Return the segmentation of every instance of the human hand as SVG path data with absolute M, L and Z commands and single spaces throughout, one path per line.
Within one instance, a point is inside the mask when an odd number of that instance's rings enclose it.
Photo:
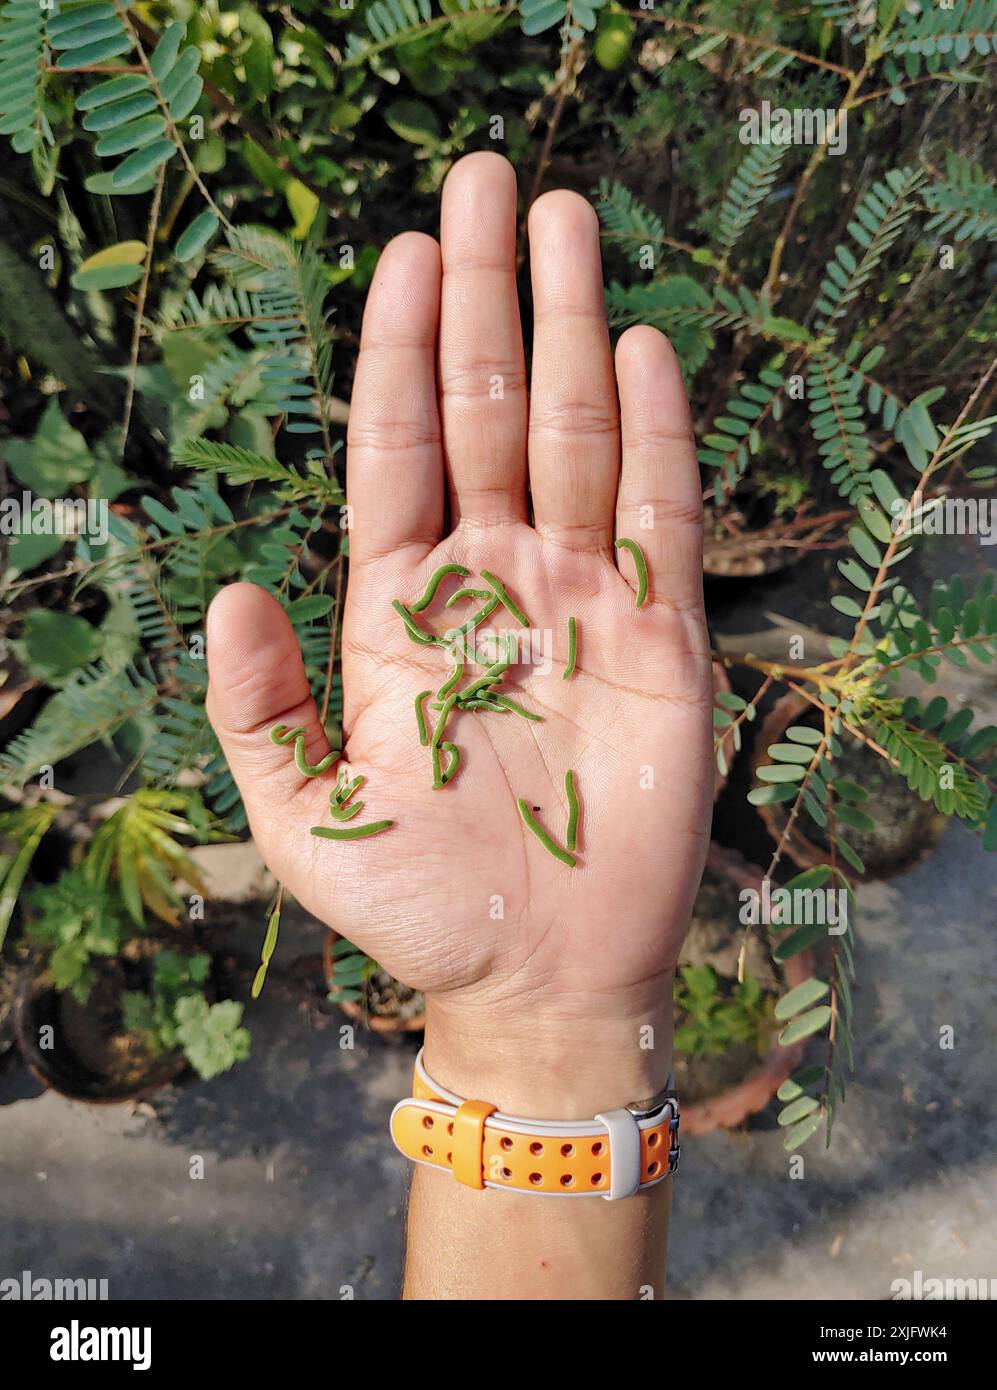
M 684 388 L 672 348 L 653 328 L 630 328 L 617 344 L 615 374 L 603 306 L 597 218 L 573 192 L 547 193 L 532 206 L 529 223 L 535 326 L 528 402 L 515 275 L 516 180 L 511 166 L 495 154 L 475 154 L 456 164 L 442 192 L 441 245 L 423 234 L 403 233 L 384 250 L 369 293 L 349 422 L 350 571 L 343 630 L 344 763 L 367 778 L 360 822 L 391 819 L 391 831 L 343 844 L 313 837 L 309 828 L 331 824 L 328 799 L 338 770 L 307 780 L 267 734 L 273 725 L 304 726 L 311 764 L 329 751 L 290 626 L 277 601 L 252 585 L 232 585 L 216 598 L 209 617 L 209 713 L 242 794 L 256 841 L 271 871 L 304 906 L 428 998 L 427 1063 L 445 1085 L 523 1111 L 547 1109 L 553 1069 L 562 1111 L 584 1112 L 656 1090 L 668 1069 L 671 983 L 707 847 L 712 794 L 710 657 L 702 603 L 700 485 Z M 413 645 L 391 603 L 414 601 L 439 564 L 465 564 L 472 577 L 450 581 L 419 622 L 437 633 L 471 616 L 473 601 L 445 611 L 442 601 L 460 584 L 481 586 L 482 569 L 499 575 L 554 659 L 549 672 L 519 661 L 502 686 L 544 722 L 484 711 L 452 714 L 446 734 L 462 751 L 454 783 L 433 790 L 428 749 L 418 743 L 413 697 L 443 684 L 452 668 L 441 647 Z M 537 818 L 563 843 L 565 771 L 573 770 L 582 808 L 576 868 L 552 858 L 522 823 L 516 798 L 540 808 Z M 640 543 L 651 579 L 646 605 L 636 609 L 634 562 L 613 546 L 614 530 Z M 578 669 L 563 681 L 569 614 L 578 622 Z M 654 1048 L 640 1045 L 644 1023 L 656 1029 Z M 493 624 L 516 626 L 500 609 Z

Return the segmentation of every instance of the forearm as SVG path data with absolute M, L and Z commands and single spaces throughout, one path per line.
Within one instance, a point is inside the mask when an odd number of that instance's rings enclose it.
M 420 1166 L 414 1172 L 409 1211 L 405 1293 L 408 1298 L 465 1299 L 634 1299 L 663 1297 L 671 1179 L 619 1201 L 520 1194 L 461 1186 L 450 1174 Z M 656 1094 L 666 1083 L 671 1061 L 671 1020 L 668 1010 L 628 1010 L 618 1018 L 555 1027 L 540 1014 L 493 1034 L 486 1019 L 460 1020 L 430 1005 L 425 1058 L 429 1074 L 466 1098 L 486 1099 L 505 1112 L 531 1118 L 590 1120 L 596 1113 Z

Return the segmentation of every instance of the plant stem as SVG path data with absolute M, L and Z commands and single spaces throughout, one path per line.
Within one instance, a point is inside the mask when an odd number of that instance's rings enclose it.
M 158 171 L 149 217 L 146 240 L 146 252 L 142 278 L 137 296 L 129 362 L 126 397 L 121 428 L 122 434 L 119 457 L 123 460 L 128 438 L 135 392 L 135 387 L 141 336 L 143 331 L 143 318 L 150 277 L 154 246 L 165 179 L 165 165 L 161 165 Z
M 830 125 L 825 132 L 825 139 L 811 157 L 801 177 L 781 228 L 774 242 L 762 293 L 768 293 L 773 303 L 778 297 L 776 290 L 782 259 L 790 232 L 810 183 L 827 156 L 830 144 L 835 138 L 842 115 L 846 112 L 867 77 L 869 67 L 867 63 L 856 73 L 844 72 L 850 78 L 847 92 Z

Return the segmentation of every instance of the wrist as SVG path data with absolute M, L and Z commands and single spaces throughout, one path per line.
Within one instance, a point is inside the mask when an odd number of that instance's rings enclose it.
M 529 1118 L 586 1119 L 601 1111 L 653 1096 L 665 1086 L 672 1064 L 672 978 L 662 982 L 658 981 L 646 1000 L 628 1000 L 624 1006 L 597 1001 L 568 1008 L 542 999 L 528 1009 L 501 1010 L 482 1000 L 473 1005 L 444 998 L 428 998 L 424 1063 L 429 1076 L 466 1099 L 486 1100 L 503 1112 Z

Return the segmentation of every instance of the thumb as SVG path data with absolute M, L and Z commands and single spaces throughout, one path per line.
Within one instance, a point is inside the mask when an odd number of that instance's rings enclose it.
M 277 724 L 304 728 L 306 759 L 314 766 L 330 751 L 308 683 L 298 643 L 286 613 L 274 597 L 254 584 L 238 583 L 225 587 L 213 600 L 207 616 L 207 652 L 209 679 L 206 710 L 241 794 L 253 832 L 265 857 L 269 854 L 268 833 L 280 826 L 283 833 L 297 813 L 315 817 L 316 781 L 300 774 L 288 746 L 274 745 L 268 734 Z

